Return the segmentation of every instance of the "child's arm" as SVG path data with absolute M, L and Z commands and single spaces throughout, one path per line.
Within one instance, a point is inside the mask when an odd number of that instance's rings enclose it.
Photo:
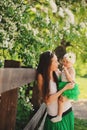
M 75 72 L 74 68 L 66 69 L 68 68 L 64 67 L 64 70 L 66 77 L 69 82 L 75 82 Z

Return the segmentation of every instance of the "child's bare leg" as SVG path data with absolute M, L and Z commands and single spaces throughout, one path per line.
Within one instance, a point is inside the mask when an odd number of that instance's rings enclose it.
M 60 99 L 58 101 L 58 117 L 59 115 L 62 119 L 63 110 L 64 102 L 63 103 L 63 98 L 61 96 Z
M 52 122 L 57 122 L 62 120 L 63 107 L 64 102 L 63 104 L 63 98 L 61 96 L 58 100 L 58 115 L 54 118 L 51 119 Z

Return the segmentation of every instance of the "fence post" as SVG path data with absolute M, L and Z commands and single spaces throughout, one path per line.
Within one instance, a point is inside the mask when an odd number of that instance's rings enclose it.
M 16 115 L 17 107 L 18 93 L 18 88 L 2 93 L 1 95 L 0 108 L 0 130 L 15 130 Z M 7 60 L 6 60 L 4 64 L 4 67 L 7 68 L 18 68 L 20 67 L 20 63 L 19 61 Z M 9 74 L 8 75 L 9 77 Z

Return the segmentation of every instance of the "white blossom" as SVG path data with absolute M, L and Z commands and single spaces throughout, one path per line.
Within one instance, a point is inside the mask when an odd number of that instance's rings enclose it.
M 32 29 L 34 33 L 34 36 L 38 34 L 39 33 L 38 29 Z
M 59 11 L 58 13 L 60 14 L 58 15 L 64 18 L 64 11 L 60 6 Z
M 31 8 L 32 11 L 36 13 L 36 8 Z
M 67 19 L 69 23 L 74 24 L 75 22 L 73 13 L 67 8 L 65 8 L 65 12 L 68 16 L 68 19 Z
M 47 24 L 51 23 L 50 22 L 50 18 L 49 20 L 48 14 L 45 19 Z
M 50 5 L 52 9 L 52 12 L 55 13 L 57 12 L 57 6 L 54 0 L 50 0 Z
M 0 17 L 0 23 L 2 19 L 2 18 L 1 14 Z
M 82 28 L 86 28 L 86 26 L 84 22 L 81 22 L 80 25 Z

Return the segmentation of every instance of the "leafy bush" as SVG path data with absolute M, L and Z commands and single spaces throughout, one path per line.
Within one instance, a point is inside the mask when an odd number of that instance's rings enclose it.
M 31 103 L 30 102 L 29 97 L 25 96 L 25 91 L 27 87 L 28 86 L 23 86 L 25 87 L 20 88 L 18 100 L 17 112 L 16 121 L 16 130 L 23 130 L 23 129 L 29 121 L 30 119 L 31 112 L 33 111 L 33 108 Z

